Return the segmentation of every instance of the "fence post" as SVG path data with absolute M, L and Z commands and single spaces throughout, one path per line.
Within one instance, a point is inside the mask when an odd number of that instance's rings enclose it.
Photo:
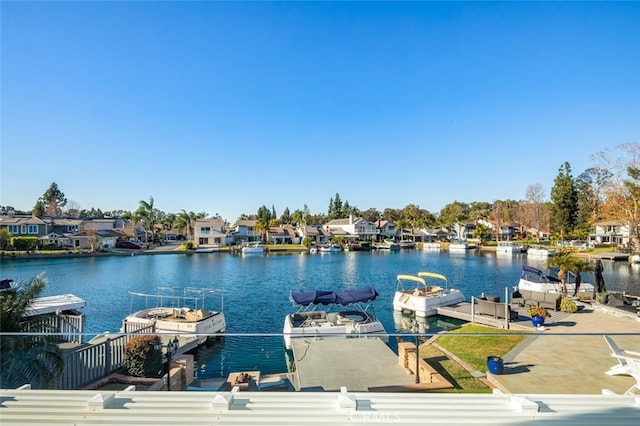
M 105 345 L 104 356 L 105 356 L 104 367 L 105 369 L 103 375 L 105 376 L 109 374 L 111 370 L 111 340 L 108 336 L 105 341 Z

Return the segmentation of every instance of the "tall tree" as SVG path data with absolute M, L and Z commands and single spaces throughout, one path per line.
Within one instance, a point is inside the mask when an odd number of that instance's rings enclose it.
M 580 194 L 581 201 L 582 205 L 580 207 L 581 211 L 585 210 L 584 215 L 588 214 L 589 222 L 592 224 L 601 219 L 601 206 L 605 198 L 605 192 L 613 178 L 613 173 L 606 168 L 594 166 L 587 169 L 579 175 L 576 181 L 577 188 Z M 591 211 L 587 212 L 588 208 Z
M 270 219 L 269 219 L 265 216 L 260 216 L 257 220 L 255 226 L 255 230 L 261 233 L 261 238 L 263 242 L 266 242 L 267 238 L 266 234 L 269 230 L 269 223 Z
M 60 216 L 63 212 L 62 208 L 66 206 L 67 200 L 63 192 L 59 189 L 57 184 L 53 182 L 43 195 L 38 199 L 34 208 L 34 215 L 39 216 L 43 215 L 52 216 Z
M 149 232 L 153 236 L 155 229 L 155 225 L 157 221 L 158 215 L 158 211 L 154 207 L 154 198 L 150 195 L 149 201 L 141 200 L 139 202 L 139 207 L 134 215 L 137 220 L 136 221 L 144 224 L 145 228 L 145 236 L 146 242 L 149 242 Z
M 37 388 L 50 388 L 53 381 L 63 370 L 64 362 L 61 352 L 56 342 L 55 336 L 48 336 L 44 334 L 24 334 L 34 330 L 33 323 L 24 317 L 24 313 L 33 300 L 41 294 L 47 284 L 47 281 L 41 273 L 26 284 L 19 285 L 17 291 L 5 292 L 0 293 L 0 332 L 5 333 L 17 333 L 4 335 L 0 341 L 0 388 L 14 388 L 28 383 Z M 53 333 L 59 330 L 48 330 Z
M 560 238 L 562 239 L 570 235 L 575 230 L 578 207 L 578 200 L 577 193 L 571 171 L 570 163 L 566 162 L 560 168 L 558 174 L 554 180 L 554 185 L 551 191 L 551 199 L 553 203 L 551 215 L 551 224 L 553 231 L 560 234 Z
M 197 216 L 193 211 L 187 212 L 186 210 L 182 209 L 180 213 L 177 215 L 176 219 L 173 223 L 173 225 L 178 231 L 182 233 L 186 232 L 188 241 L 194 234 L 194 227 Z
M 292 223 L 290 211 L 288 207 L 285 207 L 285 208 L 281 216 L 280 217 L 280 222 L 283 224 L 290 224 Z
M 626 189 L 630 199 L 629 206 L 630 214 L 629 212 L 629 217 L 633 218 L 630 222 L 630 232 L 634 245 L 638 246 L 638 227 L 640 223 L 640 169 L 638 168 L 629 166 L 627 169 L 628 178 L 623 181 L 625 189 Z
M 298 226 L 303 226 L 304 218 L 304 214 L 302 210 L 298 209 L 296 209 L 291 216 L 290 221 L 290 223 L 294 224 Z
M 379 217 L 381 217 L 381 212 L 374 208 L 370 208 L 366 210 L 361 212 L 360 213 L 360 217 L 361 216 L 366 220 L 371 223 L 376 223 Z
M 343 203 L 340 197 L 339 193 L 336 193 L 334 197 L 330 199 L 327 215 L 329 220 L 341 218 L 343 210 Z
M 468 203 L 453 201 L 455 202 L 446 205 L 440 212 L 438 219 L 438 223 L 442 226 L 450 226 L 457 222 L 463 223 L 469 220 L 470 207 Z
M 638 246 L 637 227 L 639 220 L 637 210 L 637 200 L 630 190 L 634 188 L 634 178 L 628 175 L 629 170 L 640 169 L 640 144 L 636 143 L 617 145 L 614 150 L 608 149 L 594 153 L 594 161 L 597 167 L 610 173 L 604 181 L 603 191 L 604 195 L 598 206 L 597 215 L 598 219 L 619 221 L 630 228 L 634 244 Z
M 523 216 L 523 222 L 529 227 L 536 229 L 536 241 L 539 241 L 540 233 L 548 228 L 548 215 L 545 206 L 545 195 L 546 191 L 541 183 L 535 183 L 528 186 L 525 191 L 525 201 L 522 212 Z

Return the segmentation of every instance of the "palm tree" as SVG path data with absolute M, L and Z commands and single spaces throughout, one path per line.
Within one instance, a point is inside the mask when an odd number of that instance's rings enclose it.
M 54 378 L 63 371 L 64 363 L 61 351 L 56 342 L 56 336 L 19 334 L 29 332 L 35 322 L 24 318 L 24 314 L 33 299 L 39 296 L 47 284 L 43 274 L 39 274 L 26 285 L 21 283 L 15 292 L 1 292 L 0 297 L 0 331 L 2 335 L 0 342 L 0 388 L 14 388 L 28 383 L 37 388 L 48 388 L 52 386 Z M 49 330 L 53 332 L 58 330 Z
M 149 231 L 150 229 L 153 237 L 156 220 L 157 222 L 157 212 L 154 208 L 154 199 L 151 195 L 148 202 L 143 200 L 138 201 L 140 205 L 135 214 L 136 218 L 140 221 L 145 225 L 145 237 L 147 244 L 149 241 Z
M 559 268 L 558 277 L 561 281 L 561 292 L 563 296 L 567 296 L 566 280 L 568 272 L 575 270 L 575 260 L 573 257 L 571 252 L 562 252 L 549 259 L 548 264 L 550 266 L 554 266 Z
M 596 270 L 593 264 L 585 260 L 581 259 L 574 259 L 574 263 L 573 263 L 571 271 L 575 273 L 575 287 L 574 291 L 573 296 L 577 295 L 581 281 L 581 273 L 586 272 L 592 272 Z
M 181 213 L 178 214 L 174 223 L 179 232 L 186 232 L 188 240 L 193 234 L 193 228 L 196 218 L 196 214 L 193 212 L 187 212 L 186 210 L 182 209 Z
M 257 220 L 255 227 L 255 230 L 261 233 L 262 237 L 261 237 L 263 242 L 266 242 L 266 235 L 270 228 L 266 218 L 264 217 L 259 217 Z

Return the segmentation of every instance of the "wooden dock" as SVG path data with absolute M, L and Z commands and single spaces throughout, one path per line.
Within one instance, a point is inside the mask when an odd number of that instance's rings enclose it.
M 464 302 L 453 306 L 438 308 L 438 315 L 449 317 L 466 321 L 498 328 L 528 330 L 532 330 L 531 318 L 526 313 L 526 307 L 511 306 L 511 309 L 518 312 L 518 319 L 509 321 L 502 318 L 497 319 L 486 315 L 476 314 L 472 315 L 470 302 Z M 561 321 L 569 315 L 568 313 L 550 310 L 551 317 L 544 321 L 548 324 Z

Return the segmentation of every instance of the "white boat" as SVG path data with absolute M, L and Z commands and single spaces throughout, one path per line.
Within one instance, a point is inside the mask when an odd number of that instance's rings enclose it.
M 634 254 L 630 256 L 629 255 L 628 262 L 634 264 L 640 264 L 640 254 Z
M 539 269 L 524 264 L 517 288 L 519 290 L 524 290 L 553 293 L 561 293 L 561 281 L 557 276 L 556 269 L 551 269 L 547 274 Z M 566 288 L 569 295 L 573 294 L 575 287 L 575 275 L 571 272 L 567 273 Z M 581 282 L 579 292 L 593 292 L 594 288 L 593 284 Z
M 555 249 L 544 248 L 540 247 L 530 247 L 527 251 L 527 256 L 542 257 L 546 257 L 555 256 L 557 253 Z
M 472 244 L 467 241 L 462 239 L 457 238 L 450 241 L 449 246 L 449 251 L 462 251 L 474 249 L 478 247 L 476 244 Z
M 76 311 L 79 309 L 86 307 L 86 301 L 72 294 L 64 294 L 62 295 L 47 296 L 34 298 L 25 311 L 23 315 L 25 317 L 32 317 L 50 314 L 56 314 L 69 311 Z
M 499 241 L 496 250 L 496 254 L 506 254 L 508 255 L 521 253 L 525 251 L 524 247 L 519 243 L 510 240 L 508 241 Z
M 368 312 L 372 302 L 377 298 L 378 292 L 370 286 L 353 290 L 335 292 L 331 291 L 311 291 L 291 293 L 289 297 L 293 305 L 299 308 L 297 312 L 285 316 L 283 330 L 286 349 L 291 349 L 292 343 L 295 339 L 308 338 L 322 339 L 327 338 L 347 338 L 371 336 L 379 337 L 387 343 L 388 337 L 382 324 L 373 313 Z M 328 305 L 327 310 L 316 310 L 321 305 Z M 332 313 L 332 307 L 338 310 Z M 352 309 L 344 310 L 347 306 Z
M 182 296 L 167 295 L 161 293 L 151 294 L 131 292 L 131 312 L 123 321 L 121 332 L 126 333 L 135 332 L 147 326 L 153 326 L 151 333 L 167 333 L 184 334 L 188 337 L 196 337 L 199 343 L 204 343 L 210 335 L 224 333 L 226 328 L 225 316 L 222 311 L 223 299 L 221 295 L 221 311 L 209 310 L 205 308 L 205 293 L 218 293 L 223 294 L 222 290 L 185 288 Z M 137 311 L 133 311 L 136 301 L 144 304 L 145 308 Z M 161 287 L 157 290 L 166 290 Z
M 400 244 L 395 242 L 395 240 L 391 239 L 385 239 L 384 242 L 376 246 L 377 251 L 378 250 L 391 250 L 396 251 L 401 249 L 401 245 Z
M 330 244 L 332 245 L 327 245 L 319 246 L 317 250 L 321 253 L 333 253 L 340 252 L 342 251 L 342 247 L 340 245 L 336 244 Z
M 397 286 L 393 301 L 393 307 L 395 311 L 412 312 L 418 317 L 426 317 L 436 315 L 439 307 L 456 305 L 465 301 L 465 297 L 459 290 L 448 287 L 448 279 L 444 276 L 440 274 L 428 272 L 419 272 L 418 276 L 408 275 L 397 275 Z M 436 280 L 437 285 L 431 285 L 427 283 L 427 278 Z
M 243 246 L 241 250 L 243 255 L 244 254 L 263 254 L 264 252 L 264 245 L 260 242 L 250 242 Z
M 430 242 L 432 243 L 423 243 L 423 250 L 432 251 L 440 251 L 441 249 L 441 245 L 440 243 L 436 243 Z
M 219 246 L 218 245 L 215 245 L 211 246 L 201 246 L 197 248 L 196 249 L 196 253 L 210 253 L 219 252 L 220 250 Z

